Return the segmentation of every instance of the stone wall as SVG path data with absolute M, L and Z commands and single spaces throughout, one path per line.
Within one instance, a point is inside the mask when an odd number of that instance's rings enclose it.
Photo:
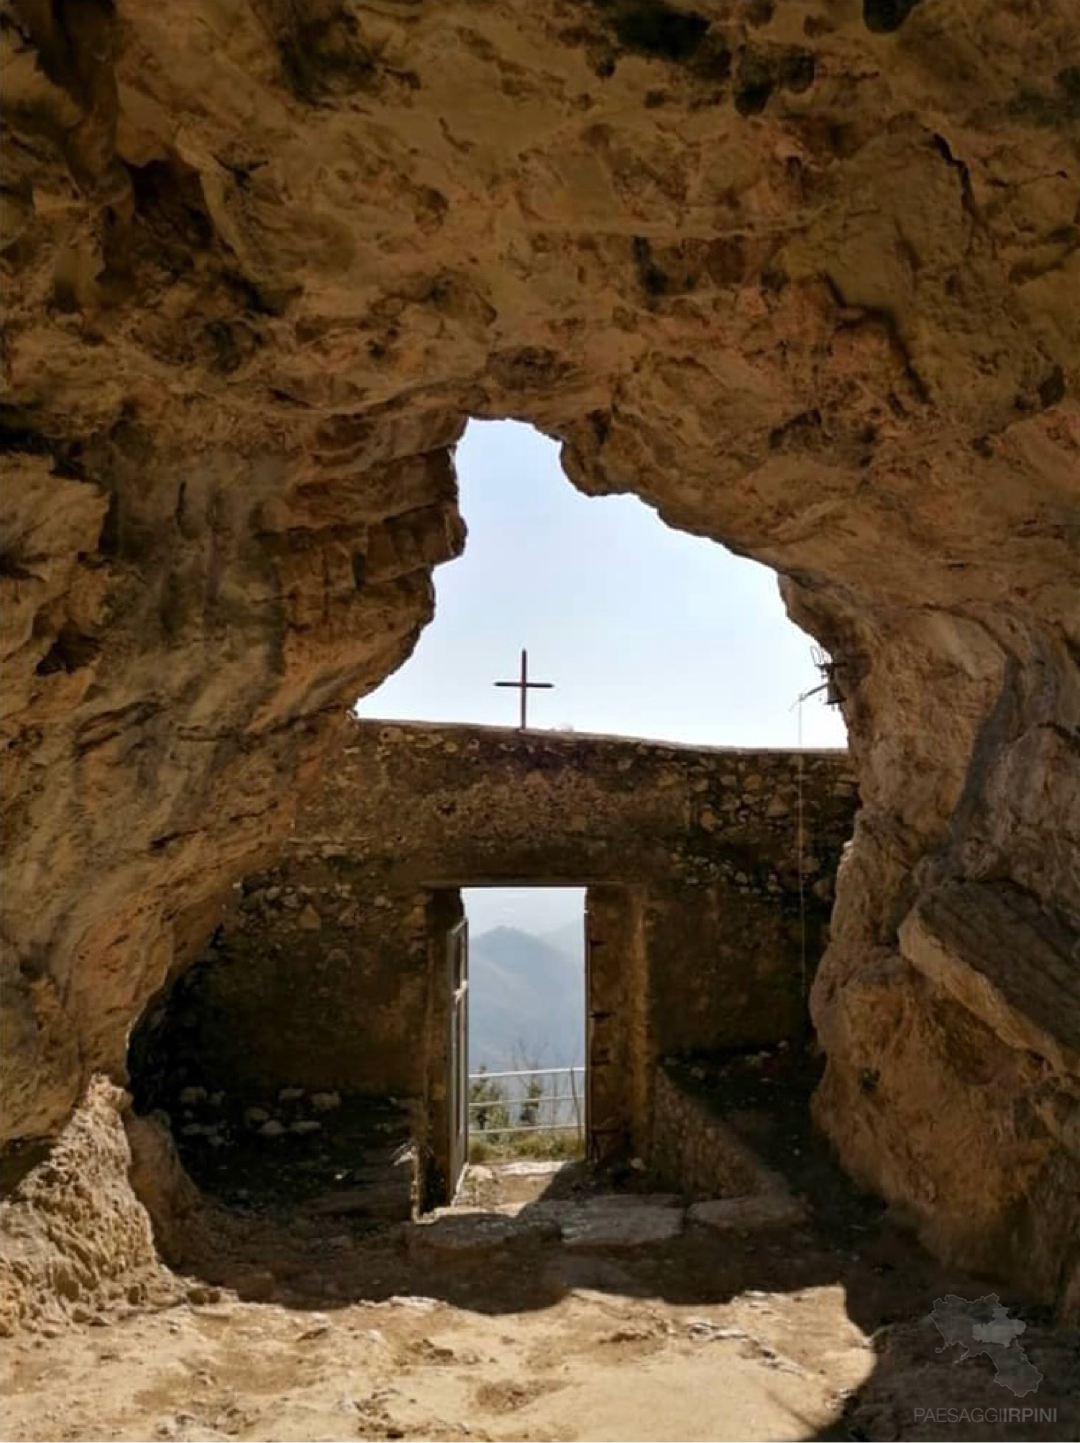
M 135 1046 L 146 1046 L 168 1015 L 170 1061 L 177 1084 L 272 1096 L 282 1087 L 300 1086 L 309 1091 L 344 1089 L 353 1093 L 420 1095 L 428 992 L 427 893 L 413 889 L 378 890 L 366 868 L 343 857 L 324 860 L 296 857 L 244 882 L 237 904 L 198 963 L 182 975 L 165 1003 L 152 1007 Z
M 797 894 L 796 837 L 798 754 L 785 751 L 699 748 L 628 738 L 444 724 L 355 721 L 287 845 L 288 857 L 351 857 L 402 882 L 426 886 L 453 884 L 665 883 L 698 887 L 719 884 L 738 894 L 788 902 Z M 847 755 L 836 750 L 801 753 L 808 833 L 802 866 L 819 916 L 828 914 L 837 856 L 851 834 L 856 783 Z
M 447 996 L 440 938 L 456 911 L 459 884 L 585 884 L 588 888 L 594 1045 L 590 1061 L 608 1068 L 602 1107 L 608 1136 L 648 1147 L 651 1075 L 660 1052 L 759 1043 L 797 1035 L 805 1026 L 805 988 L 823 945 L 835 869 L 853 823 L 855 787 L 845 754 L 696 749 L 636 740 L 460 726 L 353 722 L 344 748 L 275 867 L 244 882 L 238 906 L 198 965 L 180 980 L 167 1006 L 155 1007 L 135 1049 L 157 1057 L 149 1071 L 213 1088 L 270 1096 L 282 1086 L 424 1100 L 420 1113 L 437 1137 L 443 1125 Z M 796 831 L 801 772 L 805 835 L 803 847 L 805 958 Z
M 779 1187 L 776 1178 L 721 1120 L 705 1101 L 686 1092 L 662 1067 L 657 1070 L 653 1092 L 653 1109 L 649 1163 L 651 1171 L 661 1182 L 685 1192 L 706 1197 L 744 1197 Z

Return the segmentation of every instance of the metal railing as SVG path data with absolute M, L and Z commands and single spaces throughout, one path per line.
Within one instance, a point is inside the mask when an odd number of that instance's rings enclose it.
M 534 1132 L 576 1131 L 580 1138 L 583 1134 L 585 1066 L 555 1068 L 531 1068 L 508 1071 L 488 1072 L 483 1070 L 469 1074 L 469 1124 L 471 1132 L 498 1135 Z M 547 1091 L 548 1079 L 566 1079 L 569 1083 L 569 1091 Z

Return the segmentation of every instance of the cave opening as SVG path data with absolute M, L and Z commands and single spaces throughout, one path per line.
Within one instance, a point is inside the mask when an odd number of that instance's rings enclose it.
M 21 1353 L 17 1436 L 43 1430 L 67 1394 L 57 1432 L 260 1432 L 312 1432 L 307 1358 L 324 1350 L 345 1364 L 328 1436 L 459 1436 L 442 1391 L 424 1418 L 382 1393 L 383 1346 L 356 1316 L 331 1337 L 251 1314 L 206 1368 L 129 1314 L 151 1267 L 124 1144 L 160 1111 L 203 1180 L 212 1229 L 214 1173 L 234 1134 L 267 1156 L 235 1176 L 237 1204 L 266 1204 L 287 1159 L 320 1147 L 357 1099 L 381 1098 L 389 1166 L 419 1170 L 434 1086 L 432 913 L 467 876 L 530 875 L 543 839 L 575 854 L 562 875 L 602 879 L 641 967 L 625 1016 L 627 1163 L 688 1181 L 714 1154 L 700 1127 L 711 1099 L 816 1211 L 805 1100 L 841 1164 L 943 1259 L 937 1271 L 857 1213 L 819 1216 L 777 1269 L 772 1241 L 700 1234 L 749 1215 L 727 1197 L 651 1209 L 661 1237 L 686 1214 L 673 1308 L 581 1322 L 590 1289 L 653 1296 L 668 1260 L 662 1251 L 621 1282 L 607 1256 L 582 1267 L 576 1218 L 536 1266 L 507 1267 L 541 1310 L 564 1287 L 582 1354 L 559 1416 L 517 1412 L 533 1436 L 624 1435 L 638 1413 L 661 1436 L 739 1435 L 721 1352 L 760 1369 L 761 1393 L 799 1386 L 799 1407 L 764 1433 L 909 1432 L 912 1377 L 932 1404 L 1000 1399 L 1005 1374 L 929 1355 L 934 1299 L 972 1300 L 961 1338 L 1027 1300 L 1080 1313 L 1080 748 L 1077 485 L 1080 468 L 1076 3 L 598 1 L 584 6 L 346 4 L 205 6 L 15 5 L 5 17 L 8 147 L 0 262 L 13 293 L 4 335 L 3 653 L 10 678 L 1 721 L 9 835 L 1 930 L 2 1136 L 25 1150 L 4 1222 L 0 1323 L 45 1322 L 56 1343 Z M 357 814 L 393 768 L 415 769 L 415 799 L 458 852 L 480 839 L 476 868 L 419 862 L 393 805 L 352 852 L 306 816 L 342 783 Z M 515 513 L 484 562 L 484 507 L 465 463 L 514 415 L 564 443 L 551 494 L 579 509 L 552 551 L 529 460 L 493 449 L 493 493 Z M 722 564 L 725 543 L 777 571 L 790 617 L 831 652 L 791 675 L 737 587 L 707 591 L 694 555 Z M 842 699 L 863 805 L 841 874 L 835 837 L 855 804 L 836 758 L 677 758 L 652 743 L 602 761 L 603 743 L 644 734 L 688 747 L 817 744 L 841 718 L 805 695 Z M 503 1329 L 460 1339 L 472 1434 L 499 1434 L 503 1404 L 530 1405 L 535 1359 L 563 1368 L 551 1315 L 523 1343 L 521 1376 L 478 1378 Z M 1011 1327 L 1010 1361 L 1034 1342 L 1041 1404 L 1067 1402 L 1071 1362 L 1043 1349 L 1032 1313 Z M 411 1255 L 423 1295 L 470 1299 L 448 1265 L 430 1286 L 423 1275 L 441 1234 L 406 1221 L 385 1253 Z M 590 1427 L 578 1388 L 617 1356 L 626 1410 Z M 329 1216 L 309 1241 L 331 1298 L 352 1229 Z M 449 644 L 454 586 L 487 579 L 470 650 Z M 518 733 L 504 682 L 523 650 L 544 683 Z M 620 529 L 632 493 L 665 518 L 656 553 Z M 445 1340 L 391 1323 L 387 1353 L 423 1340 L 428 1378 L 444 1378 Z M 860 1329 L 819 1328 L 807 1283 L 823 1283 Z M 454 765 L 507 760 L 496 791 L 451 786 Z M 122 1091 L 131 1023 L 167 976 L 179 978 L 132 1039 L 133 1119 Z M 643 1388 L 661 1401 L 698 1398 L 716 1419 L 645 1413 Z M 146 1414 L 123 1413 L 132 1383 L 107 1364 L 116 1351 L 137 1362 Z M 432 575 L 461 545 L 453 448 L 474 538 L 464 561 Z M 702 1292 L 710 1302 L 755 1292 L 735 1317 L 689 1318 Z M 781 1106 L 784 1059 L 798 1052 L 816 1073 Z M 104 1298 L 121 1348 L 77 1334 Z M 416 712 L 393 700 L 418 636 Z M 222 899 L 243 876 L 240 910 L 206 948 Z M 450 719 L 425 735 L 375 714 Z M 199 1352 L 218 1320 L 175 1323 Z M 655 1366 L 661 1333 L 679 1345 L 666 1379 Z M 502 1278 L 477 1277 L 474 1294 L 496 1307 Z
M 530 725 L 541 729 L 644 737 L 703 746 L 845 747 L 848 738 L 840 708 L 824 705 L 824 692 L 795 713 L 797 698 L 820 687 L 819 652 L 785 612 L 774 571 L 713 541 L 675 528 L 634 494 L 586 495 L 567 479 L 556 440 L 522 421 L 471 421 L 456 448 L 459 506 L 469 530 L 464 554 L 435 572 L 436 607 L 408 660 L 356 704 L 359 717 L 513 725 L 518 719 L 518 696 L 493 684 L 518 672 L 519 651 L 527 646 L 530 675 L 554 686 L 528 695 Z
M 410 659 L 355 707 L 362 724 L 384 719 L 510 727 L 519 702 L 498 689 L 506 663 L 526 641 L 553 686 L 530 695 L 529 732 L 557 737 L 650 737 L 688 747 L 836 747 L 846 740 L 839 710 L 799 698 L 828 697 L 807 638 L 787 619 L 770 569 L 735 556 L 714 542 L 675 530 L 635 496 L 585 496 L 566 480 L 555 441 L 521 422 L 471 422 L 456 450 L 461 509 L 471 529 L 464 559 L 437 572 L 437 609 Z M 424 1156 L 433 1115 L 429 1080 L 419 1081 L 419 1033 L 430 1026 L 430 921 L 423 900 L 392 898 L 401 928 L 389 939 L 372 920 L 387 899 L 362 895 L 347 855 L 332 857 L 337 898 L 308 885 L 294 862 L 247 879 L 238 890 L 241 925 L 220 929 L 197 962 L 146 1009 L 130 1040 L 129 1068 L 136 1109 L 167 1121 L 185 1165 L 201 1187 L 231 1204 L 303 1202 L 322 1189 L 368 1191 L 375 1219 L 403 1216 L 428 1202 Z M 489 1073 L 528 1070 L 508 1056 L 472 1059 Z M 831 889 L 814 900 L 814 944 L 822 942 Z M 547 1066 L 584 1064 L 584 1046 L 574 1058 L 540 1058 Z M 787 946 L 800 920 L 791 916 L 774 948 Z M 485 908 L 485 888 L 465 891 L 473 907 Z M 799 886 L 822 887 L 822 877 L 799 872 Z M 804 977 L 798 1007 L 800 1028 L 806 1028 Z M 812 845 L 796 837 L 800 868 Z M 342 974 L 355 976 L 343 1006 Z M 483 1082 L 464 1081 L 466 1097 Z M 401 1028 L 384 1024 L 400 1012 Z

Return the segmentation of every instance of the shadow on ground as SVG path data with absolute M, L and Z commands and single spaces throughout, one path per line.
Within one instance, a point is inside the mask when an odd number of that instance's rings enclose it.
M 506 1180 L 490 1167 L 494 1185 L 478 1208 L 457 1207 L 420 1223 L 381 1220 L 318 1197 L 275 1197 L 271 1187 L 231 1208 L 215 1203 L 185 1237 L 175 1264 L 210 1287 L 233 1288 L 243 1300 L 321 1311 L 396 1297 L 430 1297 L 476 1313 L 513 1315 L 554 1306 L 576 1290 L 704 1309 L 744 1298 L 813 1300 L 823 1290 L 841 1290 L 843 1309 L 875 1352 L 873 1373 L 851 1396 L 838 1399 L 836 1424 L 812 1436 L 824 1439 L 1073 1439 L 1080 1436 L 1080 1334 L 1007 1292 L 1000 1300 L 1026 1329 L 1015 1342 L 1042 1376 L 1036 1390 L 1020 1397 L 999 1382 L 990 1357 L 947 1347 L 931 1315 L 936 1300 L 950 1294 L 973 1300 L 996 1290 L 993 1283 L 938 1264 L 889 1220 L 879 1202 L 859 1194 L 832 1162 L 808 1120 L 814 1068 L 803 1060 L 778 1052 L 683 1061 L 679 1081 L 709 1100 L 805 1204 L 805 1220 L 798 1225 L 717 1230 L 682 1219 L 683 1198 L 655 1198 L 655 1184 L 632 1169 L 598 1172 L 579 1163 L 536 1174 L 532 1197 L 507 1203 Z M 584 1214 L 607 1197 L 606 1211 L 670 1211 L 673 1227 L 638 1241 L 581 1238 L 556 1222 Z

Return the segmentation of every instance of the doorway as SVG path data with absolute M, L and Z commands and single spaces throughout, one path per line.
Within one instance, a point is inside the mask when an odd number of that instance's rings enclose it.
M 586 1148 L 588 1097 L 586 1044 L 585 889 L 580 887 L 481 887 L 462 890 L 469 935 L 467 1065 L 455 1088 L 466 1093 L 467 1159 L 476 1162 L 520 1160 L 568 1160 L 583 1156 Z
M 632 886 L 475 883 L 442 885 L 428 892 L 428 942 L 432 990 L 427 1049 L 426 1103 L 417 1118 L 419 1206 L 424 1211 L 452 1202 L 469 1158 L 523 1162 L 579 1156 L 589 1163 L 605 1163 L 643 1151 L 650 1118 L 649 1076 L 652 1059 L 646 1000 L 647 980 L 643 890 Z M 551 907 L 551 894 L 558 894 L 560 913 Z

